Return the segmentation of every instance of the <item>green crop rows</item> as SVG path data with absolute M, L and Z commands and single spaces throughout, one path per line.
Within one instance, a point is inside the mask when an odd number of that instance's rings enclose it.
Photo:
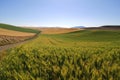
M 49 35 L 44 35 L 46 34 L 39 35 L 39 37 L 34 40 L 31 41 L 10 50 L 6 51 L 7 55 L 0 61 L 0 80 L 120 80 L 120 31 L 89 31 L 83 30 L 85 31 L 79 31 L 65 34 Z

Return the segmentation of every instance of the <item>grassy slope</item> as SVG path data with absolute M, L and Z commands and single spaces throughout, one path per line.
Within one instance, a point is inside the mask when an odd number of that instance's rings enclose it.
M 29 79 L 52 80 L 80 80 L 78 79 L 85 80 L 119 80 L 120 76 L 120 71 L 119 73 L 120 67 L 119 68 L 120 62 L 119 63 L 120 57 L 120 36 L 119 38 L 120 31 L 94 31 L 88 30 L 90 31 L 83 30 L 85 31 L 80 31 L 64 34 L 47 35 L 43 34 L 41 35 L 36 39 L 21 46 L 11 50 L 7 53 L 11 53 L 4 59 L 3 60 L 2 64 L 1 62 L 0 70 L 2 74 L 0 74 L 0 78 L 5 79 L 9 78 L 10 79 L 25 79 L 31 80 Z
M 0 24 L 0 28 L 2 28 L 12 30 L 23 32 L 35 33 L 39 33 L 39 31 L 31 29 L 29 29 L 18 27 L 12 25 L 4 24 Z
M 120 46 L 120 31 L 100 31 L 102 30 L 98 31 L 100 30 L 95 31 L 91 30 L 84 30 L 82 31 L 77 31 L 69 33 L 63 34 L 55 34 L 51 35 L 47 34 L 44 34 L 40 36 L 42 38 L 39 38 L 36 40 L 34 46 L 37 43 L 44 44 L 45 46 L 47 45 L 54 46 L 69 47 L 67 46 L 71 47 L 69 46 L 74 47 L 89 47 L 87 48 L 92 47 L 107 47 Z
M 120 39 L 120 31 L 114 31 L 104 30 L 102 31 L 100 30 L 101 31 L 97 30 L 93 31 L 95 30 L 83 30 L 81 31 L 77 31 L 65 34 L 53 35 L 53 37 L 61 38 L 62 39 L 63 39 L 67 40 L 65 39 L 70 40 L 71 40 L 75 41 L 73 40 L 78 41 L 93 41 L 102 42 L 107 41 L 105 42 L 114 41 L 119 41 Z

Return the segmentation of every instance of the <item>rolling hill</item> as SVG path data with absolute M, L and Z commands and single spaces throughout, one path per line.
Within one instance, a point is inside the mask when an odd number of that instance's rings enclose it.
M 68 33 L 63 35 L 59 34 L 61 35 L 57 37 L 63 36 L 61 37 L 64 38 L 72 40 L 73 40 L 77 41 L 75 40 L 80 41 L 98 41 L 96 42 L 101 41 L 119 41 L 120 39 L 120 31 L 112 30 L 80 30 L 82 31 L 77 31 Z
M 37 33 L 33 33 L 23 32 L 12 30 L 0 28 L 0 35 L 13 36 L 33 36 Z
M 105 29 L 114 30 L 120 30 L 120 25 L 103 25 L 105 26 L 100 26 L 101 29 Z
M 8 24 L 4 24 L 0 23 L 0 28 L 11 30 L 23 32 L 34 33 L 39 33 L 41 31 L 30 29 L 24 28 L 11 25 Z
M 0 46 L 8 45 L 11 44 L 21 42 L 33 37 L 34 36 L 41 31 L 36 30 L 33 30 L 31 29 L 18 27 L 6 24 L 0 24 Z
M 29 28 L 41 31 L 41 34 L 61 34 L 75 31 L 81 30 L 82 29 L 74 28 L 44 28 L 46 27 L 43 28 L 39 27 L 35 28 L 34 26 L 34 28 L 30 27 Z
M 120 76 L 120 31 L 112 30 L 81 30 L 83 31 L 78 31 L 61 34 L 42 34 L 38 36 L 39 37 L 29 42 L 12 49 L 8 51 L 6 51 L 7 55 L 3 58 L 3 56 L 1 57 L 0 68 L 0 79 L 7 80 L 7 79 L 14 80 L 19 80 L 17 79 L 24 80 L 80 80 L 78 79 L 85 80 L 119 80 Z
M 120 30 L 120 25 L 102 25 L 104 26 L 94 27 L 88 27 L 84 29 L 91 30 Z

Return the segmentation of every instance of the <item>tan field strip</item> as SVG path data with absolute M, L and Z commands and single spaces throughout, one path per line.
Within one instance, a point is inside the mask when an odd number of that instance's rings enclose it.
M 22 32 L 10 30 L 0 28 L 0 35 L 15 36 L 34 36 L 35 34 L 36 33 L 32 33 Z
M 39 29 L 42 31 L 42 34 L 59 34 L 72 32 L 77 31 L 82 29 L 79 29 L 75 28 L 77 29 L 67 28 L 43 28 Z
M 84 30 L 83 29 L 77 28 L 31 28 L 34 29 L 42 31 L 41 32 L 41 34 L 59 34 L 72 32 L 80 30 Z

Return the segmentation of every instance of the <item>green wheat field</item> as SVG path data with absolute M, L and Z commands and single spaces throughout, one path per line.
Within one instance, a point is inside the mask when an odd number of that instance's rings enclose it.
M 0 80 L 120 80 L 120 31 L 114 30 L 79 30 L 81 31 L 69 32 L 71 33 L 57 34 L 39 34 L 37 38 L 27 42 L 28 43 L 23 44 L 11 49 L 4 51 L 5 57 L 4 56 L 0 62 Z

